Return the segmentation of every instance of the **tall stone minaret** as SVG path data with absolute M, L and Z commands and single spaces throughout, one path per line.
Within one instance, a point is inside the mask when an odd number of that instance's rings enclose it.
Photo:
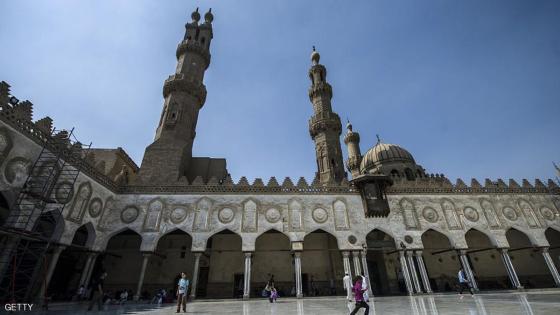
M 347 146 L 348 152 L 348 160 L 346 161 L 346 165 L 348 169 L 351 173 L 353 179 L 360 175 L 360 165 L 362 157 L 359 144 L 360 140 L 359 132 L 353 132 L 352 124 L 348 121 L 347 128 L 347 132 L 344 138 L 344 142 Z
M 332 87 L 326 80 L 327 71 L 323 65 L 319 64 L 320 56 L 314 47 L 311 57 L 312 65 L 309 71 L 309 75 L 312 84 L 309 90 L 309 97 L 313 106 L 314 114 L 309 121 L 309 128 L 310 134 L 315 143 L 316 155 L 319 179 L 322 184 L 328 184 L 337 183 L 346 177 L 343 162 L 340 143 L 341 127 L 340 117 L 332 111 L 331 101 L 332 95 Z
M 212 26 L 213 16 L 210 9 L 204 16 L 205 22 L 199 24 L 200 16 L 198 9 L 191 14 L 192 22 L 185 25 L 186 31 L 183 40 L 179 43 L 176 54 L 178 60 L 175 74 L 170 76 L 165 82 L 163 88 L 164 104 L 154 142 L 146 148 L 139 174 L 140 181 L 150 183 L 172 182 L 178 180 L 188 169 L 192 156 L 192 147 L 196 132 L 196 127 L 199 111 L 204 104 L 206 96 L 206 88 L 203 82 L 204 74 L 210 63 L 210 44 L 213 37 Z

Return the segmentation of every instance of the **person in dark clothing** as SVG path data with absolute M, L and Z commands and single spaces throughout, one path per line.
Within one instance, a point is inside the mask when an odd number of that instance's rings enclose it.
M 107 273 L 103 270 L 100 275 L 95 279 L 94 280 L 92 286 L 93 296 L 90 302 L 88 307 L 88 311 L 92 311 L 94 304 L 98 303 L 97 304 L 98 306 L 98 310 L 101 311 L 102 309 L 104 293 L 103 289 L 104 281 L 105 277 L 106 279 Z

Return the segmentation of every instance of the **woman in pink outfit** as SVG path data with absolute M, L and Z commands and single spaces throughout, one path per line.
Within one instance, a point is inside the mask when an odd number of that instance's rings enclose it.
M 360 276 L 356 276 L 353 280 L 354 283 L 353 290 L 355 298 L 355 307 L 353 311 L 352 311 L 350 315 L 353 315 L 357 313 L 360 308 L 365 308 L 365 310 L 364 315 L 368 315 L 369 313 L 369 304 L 364 301 L 364 297 L 363 295 L 367 288 L 363 288 L 362 285 L 362 279 Z

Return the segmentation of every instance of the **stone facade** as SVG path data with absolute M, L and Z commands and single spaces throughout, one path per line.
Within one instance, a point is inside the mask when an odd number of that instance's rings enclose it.
M 222 177 L 196 175 L 191 180 L 181 179 L 187 172 L 198 113 L 204 102 L 205 89 L 201 79 L 210 61 L 209 47 L 212 36 L 212 14 L 207 12 L 204 24 L 198 25 L 200 15 L 196 11 L 177 52 L 178 60 L 177 73 L 165 82 L 164 108 L 154 143 L 148 146 L 140 170 L 120 152 L 120 159 L 111 157 L 129 173 L 115 174 L 116 167 L 98 165 L 107 159 L 96 153 L 73 166 L 81 170 L 73 189 L 72 197 L 64 201 L 63 219 L 57 224 L 53 237 L 68 250 L 77 244 L 77 234 L 84 235 L 83 245 L 90 254 L 74 256 L 76 264 L 83 267 L 65 282 L 65 286 L 86 285 L 98 265 L 108 270 L 107 286 L 112 289 L 133 289 L 137 296 L 160 287 L 172 287 L 178 273 L 184 270 L 193 282 L 191 297 L 199 294 L 211 297 L 257 296 L 262 286 L 274 274 L 276 284 L 290 296 L 340 294 L 343 273 L 363 273 L 368 277 L 375 294 L 390 294 L 441 291 L 452 285 L 460 266 L 487 288 L 500 281 L 510 287 L 532 276 L 535 285 L 560 284 L 555 267 L 559 265 L 557 247 L 560 242 L 560 188 L 553 182 L 519 183 L 487 180 L 483 186 L 474 179 L 469 187 L 460 179 L 455 185 L 442 175 L 427 175 L 406 150 L 391 147 L 386 154 L 379 150 L 393 145 L 377 146 L 365 163 L 360 153 L 358 136 L 350 127 L 345 142 L 350 148 L 348 167 L 354 178 L 367 173 L 381 173 L 392 176 L 392 185 L 384 191 L 390 211 L 387 216 L 369 217 L 358 188 L 347 180 L 343 167 L 340 140 L 340 120 L 329 104 L 333 89 L 326 81 L 326 68 L 320 64 L 317 51 L 312 56 L 310 98 L 316 111 L 310 122 L 310 131 L 317 147 L 318 173 L 312 183 L 286 178 L 280 183 L 274 176 L 266 182 L 259 178 L 250 183 L 244 176 L 235 184 L 223 168 Z M 12 205 L 52 128 L 52 121 L 32 121 L 30 102 L 9 105 L 9 86 L 4 81 L 0 85 L 0 188 L 5 205 Z M 55 271 L 55 279 L 60 287 L 62 282 Z M 390 170 L 398 163 L 396 174 Z M 3 218 L 12 209 L 3 210 Z

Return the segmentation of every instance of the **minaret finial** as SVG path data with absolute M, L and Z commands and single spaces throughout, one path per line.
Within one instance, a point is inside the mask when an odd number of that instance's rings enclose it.
M 197 24 L 200 19 L 200 15 L 198 11 L 200 9 L 197 7 L 195 11 L 191 14 L 191 19 L 192 17 L 193 22 L 197 22 Z
M 208 12 L 205 14 L 204 19 L 205 17 L 205 22 L 209 24 L 212 23 L 213 19 L 214 18 L 212 12 L 211 14 L 212 10 L 211 7 Z
M 313 48 L 311 56 L 311 58 L 313 65 L 317 65 L 319 63 L 320 57 L 319 53 L 316 50 L 316 48 L 313 44 L 312 48 Z

